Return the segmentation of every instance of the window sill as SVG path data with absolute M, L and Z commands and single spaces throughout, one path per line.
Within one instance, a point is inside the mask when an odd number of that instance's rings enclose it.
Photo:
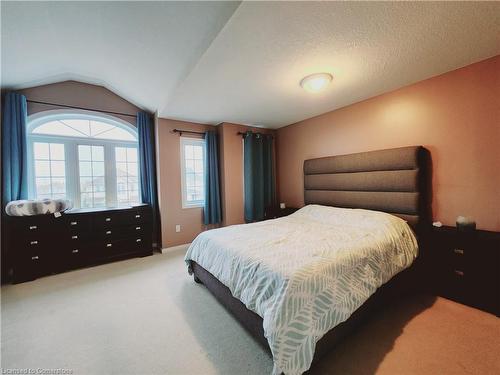
M 107 211 L 122 210 L 140 207 L 144 207 L 149 205 L 144 203 L 143 203 L 140 203 L 136 204 L 125 206 L 104 207 L 92 208 L 75 208 L 68 210 L 64 212 L 65 214 L 78 213 L 94 212 Z
M 199 208 L 203 208 L 204 206 L 204 204 L 195 204 L 191 205 L 182 205 L 182 209 L 188 209 Z

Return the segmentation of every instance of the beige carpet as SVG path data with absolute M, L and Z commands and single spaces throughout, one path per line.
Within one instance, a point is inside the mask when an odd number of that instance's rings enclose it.
M 1 364 L 3 368 L 68 368 L 77 374 L 270 374 L 272 367 L 271 359 L 208 292 L 204 287 L 194 283 L 187 275 L 182 250 L 173 253 L 125 261 L 48 277 L 24 284 L 2 287 Z M 421 296 L 400 302 L 377 315 L 354 335 L 347 339 L 311 372 L 317 374 L 500 374 L 500 321 L 492 315 L 445 300 Z

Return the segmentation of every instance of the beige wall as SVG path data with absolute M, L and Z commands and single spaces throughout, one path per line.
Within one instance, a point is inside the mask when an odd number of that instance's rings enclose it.
M 392 92 L 279 129 L 277 133 L 278 182 L 280 200 L 291 206 L 303 206 L 303 160 L 311 158 L 411 145 L 422 145 L 430 150 L 433 164 L 433 215 L 435 220 L 439 220 L 446 224 L 454 224 L 458 215 L 467 215 L 476 219 L 478 228 L 500 231 L 500 55 L 493 58 L 432 78 Z
M 213 126 L 181 121 L 170 120 L 156 117 L 157 164 L 158 187 L 161 221 L 162 247 L 164 248 L 191 242 L 196 236 L 205 229 L 203 222 L 203 209 L 199 207 L 193 208 L 182 208 L 181 172 L 180 149 L 180 135 L 171 131 L 176 128 L 184 130 L 203 131 L 217 129 Z M 176 224 L 181 225 L 181 231 L 176 234 L 175 229 Z
M 135 116 L 140 109 L 114 93 L 103 87 L 74 81 L 66 81 L 57 83 L 39 86 L 16 91 L 26 96 L 28 100 L 40 101 L 59 104 L 81 107 L 91 109 L 100 110 L 130 114 Z M 28 103 L 28 115 L 48 110 L 61 109 L 56 106 L 51 106 L 32 103 Z M 135 117 L 115 115 L 114 116 L 135 125 Z
M 181 174 L 180 163 L 180 135 L 172 132 L 174 128 L 197 131 L 218 130 L 220 145 L 220 167 L 223 225 L 228 225 L 244 223 L 243 172 L 243 148 L 242 137 L 236 133 L 250 130 L 267 133 L 273 133 L 272 130 L 256 128 L 230 123 L 223 123 L 215 127 L 196 123 L 156 118 L 156 133 L 158 161 L 157 167 L 158 173 L 160 210 L 162 222 L 162 247 L 165 248 L 191 242 L 198 234 L 207 229 L 203 224 L 203 208 L 182 208 Z M 181 224 L 181 232 L 175 233 L 176 224 Z

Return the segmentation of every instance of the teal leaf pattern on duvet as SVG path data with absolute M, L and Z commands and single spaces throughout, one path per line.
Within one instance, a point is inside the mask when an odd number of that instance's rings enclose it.
M 203 232 L 191 244 L 185 258 L 187 262 L 194 260 L 230 289 L 231 293 L 253 311 L 263 318 L 264 331 L 273 355 L 274 366 L 273 373 L 300 374 L 310 369 L 317 341 L 330 330 L 347 319 L 358 308 L 382 285 L 388 281 L 396 274 L 411 265 L 418 252 L 417 243 L 412 231 L 404 220 L 385 213 L 359 209 L 346 209 L 314 205 L 308 205 L 289 216 L 256 223 L 230 226 Z

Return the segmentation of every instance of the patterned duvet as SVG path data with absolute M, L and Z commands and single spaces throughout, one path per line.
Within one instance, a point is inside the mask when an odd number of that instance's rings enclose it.
M 417 243 L 412 231 L 405 221 L 386 213 L 357 209 L 345 209 L 315 205 L 309 205 L 286 217 L 250 224 L 236 225 L 203 232 L 191 244 L 185 258 L 187 262 L 193 260 L 208 271 L 231 290 L 232 294 L 263 319 L 264 331 L 273 355 L 274 373 L 300 374 L 309 369 L 314 353 L 316 342 L 331 329 L 348 318 L 360 306 L 383 284 L 396 274 L 411 265 L 417 254 Z

